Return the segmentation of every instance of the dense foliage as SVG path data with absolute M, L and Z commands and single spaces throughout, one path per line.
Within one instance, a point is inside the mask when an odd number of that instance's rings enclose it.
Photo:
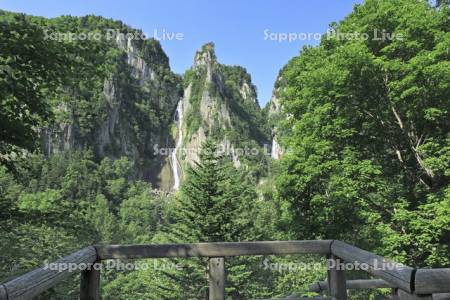
M 299 56 L 292 59 L 282 73 L 284 83 L 281 102 L 290 117 L 285 120 L 284 141 L 289 151 L 284 157 L 278 185 L 279 196 L 288 202 L 292 220 L 291 235 L 296 238 L 330 238 L 341 239 L 407 263 L 420 266 L 449 266 L 450 192 L 449 178 L 450 106 L 450 67 L 448 47 L 450 41 L 448 7 L 434 8 L 424 1 L 382 1 L 368 0 L 340 23 L 331 25 L 336 32 L 355 32 L 369 35 L 368 39 L 340 39 L 336 36 L 324 37 L 319 47 L 305 47 Z M 374 39 L 375 30 L 404 35 L 402 39 Z
M 88 245 L 99 243 L 111 244 L 176 243 L 258 240 L 339 239 L 413 266 L 448 267 L 450 263 L 450 70 L 449 1 L 440 1 L 434 6 L 423 0 L 367 0 L 341 22 L 331 25 L 332 32 L 343 34 L 324 36 L 319 46 L 306 47 L 281 70 L 274 95 L 280 103 L 261 110 L 256 100 L 256 91 L 245 68 L 218 64 L 211 44 L 206 44 L 198 54 L 210 50 L 207 65 L 203 61 L 186 72 L 183 79 L 171 72 L 168 59 L 158 42 L 150 39 L 126 45 L 118 40 L 93 39 L 55 40 L 44 38 L 49 32 L 104 33 L 111 28 L 123 33 L 141 33 L 119 22 L 93 16 L 50 19 L 0 12 L 0 247 L 0 281 L 6 280 Z M 147 268 L 132 270 L 105 269 L 102 273 L 102 294 L 105 299 L 207 299 L 206 259 L 163 259 L 132 262 L 147 264 Z M 227 294 L 232 299 L 283 297 L 293 294 L 307 295 L 307 284 L 326 278 L 324 259 L 312 256 L 230 258 L 226 261 L 228 273 Z M 201 126 L 209 138 L 203 146 L 198 162 L 188 166 L 180 193 L 166 193 L 154 189 L 146 180 L 163 159 L 152 157 L 152 144 L 161 143 L 171 144 L 170 128 L 175 107 L 183 87 L 190 89 L 189 110 L 185 118 L 185 143 Z M 79 277 L 75 277 L 43 294 L 47 299 L 77 299 Z M 269 138 L 269 128 L 273 128 L 284 150 L 281 161 L 269 161 L 261 147 Z M 230 156 L 217 153 L 217 145 L 225 140 L 242 149 L 260 149 L 259 155 L 241 155 L 239 166 Z M 299 262 L 310 264 L 307 269 L 281 270 L 275 268 Z M 202 114 L 202 100 L 214 107 L 207 119 Z M 366 292 L 355 292 L 354 299 L 374 297 Z M 353 33 L 365 38 L 345 38 L 345 33 Z M 363 276 L 349 272 L 349 278 Z M 381 31 L 390 34 L 379 39 Z M 145 64 L 149 69 L 135 68 Z M 59 138 L 63 145 L 54 145 Z
M 203 146 L 201 151 L 200 160 L 195 166 L 188 169 L 186 180 L 180 193 L 170 205 L 171 209 L 166 216 L 168 225 L 154 238 L 154 242 L 177 243 L 208 242 L 250 240 L 254 238 L 251 214 L 253 210 L 255 195 L 255 190 L 243 174 L 236 176 L 236 171 L 227 160 L 218 153 L 216 145 L 209 139 Z M 207 259 L 193 258 L 184 260 L 166 260 L 165 264 L 173 267 L 162 269 L 155 268 L 149 271 L 144 271 L 137 277 L 148 277 L 153 278 L 145 282 L 144 295 L 140 294 L 134 285 L 135 277 L 122 278 L 120 290 L 125 290 L 136 298 L 155 299 L 204 299 L 208 293 L 208 285 L 205 275 Z M 249 260 L 239 259 L 227 259 L 228 278 L 227 291 L 234 298 L 245 298 L 258 290 L 251 287 L 258 276 L 257 269 L 251 272 L 251 264 Z M 244 285 L 250 287 L 245 290 L 238 288 Z M 252 268 L 258 268 L 257 262 Z M 184 266 L 181 269 L 172 266 Z M 133 285 L 131 289 L 127 289 L 129 285 Z M 250 267 L 246 272 L 245 266 Z
M 35 127 L 44 125 L 51 115 L 51 108 L 47 100 L 55 93 L 62 80 L 66 75 L 65 70 L 70 61 L 64 54 L 66 47 L 59 47 L 56 42 L 46 39 L 42 28 L 29 22 L 24 15 L 10 15 L 0 11 L 0 101 L 1 106 L 0 115 L 0 162 L 6 163 L 20 153 L 22 149 L 35 150 L 38 145 Z
M 0 239 L 1 263 L 0 276 L 1 280 L 15 276 L 43 264 L 44 260 L 50 262 L 63 255 L 68 254 L 93 243 L 139 243 L 148 242 L 157 229 L 161 219 L 160 214 L 166 197 L 150 189 L 149 185 L 143 182 L 129 180 L 132 172 L 132 164 L 125 158 L 115 160 L 105 159 L 100 163 L 94 162 L 91 152 L 75 152 L 56 155 L 48 159 L 38 155 L 29 157 L 17 167 L 18 176 L 14 177 L 4 167 L 0 167 L 0 224 L 1 232 Z M 78 291 L 77 282 L 71 280 L 69 285 L 63 285 L 55 291 L 50 291 L 50 295 L 67 294 L 69 298 L 76 298 Z
M 92 149 L 95 159 L 126 156 L 135 164 L 134 176 L 147 179 L 153 175 L 152 170 L 157 169 L 158 163 L 154 159 L 152 148 L 154 143 L 160 142 L 169 130 L 174 108 L 181 92 L 181 79 L 170 70 L 168 59 L 157 40 L 136 38 L 128 41 L 123 37 L 128 34 L 139 37 L 142 32 L 131 28 L 120 22 L 95 16 L 78 17 L 66 16 L 49 19 L 1 11 L 0 18 L 2 29 L 1 70 L 5 75 L 0 83 L 2 107 L 1 118 L 0 154 L 3 161 L 11 163 L 17 155 L 11 157 L 11 152 L 34 151 L 40 147 L 47 154 L 69 149 Z

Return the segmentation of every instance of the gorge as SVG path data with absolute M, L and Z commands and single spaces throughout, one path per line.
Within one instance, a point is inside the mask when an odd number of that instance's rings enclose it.
M 281 59 L 280 43 L 265 44 L 271 56 L 285 63 L 274 80 L 271 100 L 261 108 L 251 76 L 244 67 L 224 64 L 230 57 L 216 55 L 216 46 L 203 35 L 186 71 L 175 73 L 158 39 L 142 39 L 142 32 L 119 21 L 96 16 L 43 18 L 0 10 L 0 253 L 0 281 L 4 282 L 86 246 L 89 261 L 96 261 L 99 249 L 106 249 L 123 263 L 147 262 L 139 253 L 159 255 L 158 248 L 168 252 L 167 259 L 184 267 L 162 271 L 150 263 L 148 269 L 102 271 L 100 286 L 105 299 L 207 299 L 207 268 L 219 260 L 214 243 L 238 242 L 246 252 L 252 241 L 289 241 L 279 249 L 290 255 L 293 241 L 325 240 L 323 255 L 332 253 L 339 240 L 412 267 L 408 281 L 425 268 L 447 268 L 450 264 L 450 74 L 448 1 L 404 0 L 366 0 L 339 22 L 328 25 L 337 32 L 356 32 L 370 39 L 341 39 L 337 36 L 321 39 L 318 45 L 307 45 L 287 59 Z M 221 263 L 227 270 L 226 294 L 232 299 L 281 299 L 294 294 L 311 297 L 307 283 L 323 281 L 329 272 L 325 267 L 282 271 L 262 269 L 268 245 L 264 242 L 255 257 L 228 257 Z M 79 275 L 45 292 L 42 299 L 80 299 Z M 190 244 L 212 243 L 209 265 L 206 257 L 185 259 L 193 253 Z M 366 291 L 351 291 L 352 299 L 384 299 L 389 296 L 386 290 Z M 215 35 L 220 50 L 253 51 L 243 43 L 226 43 Z M 297 255 L 270 257 L 271 263 L 287 266 L 298 263 Z M 103 36 L 108 32 L 121 33 L 112 38 L 66 40 L 67 32 L 80 36 Z M 325 257 L 301 255 L 307 266 L 325 265 Z M 404 35 L 404 39 L 380 39 L 372 34 L 377 31 Z M 195 12 L 217 8 L 216 4 L 187 7 Z M 250 14 L 240 15 L 244 24 L 254 24 L 252 6 Z M 140 249 L 135 256 L 120 256 L 117 245 L 127 254 Z M 145 18 L 159 18 L 138 6 Z M 194 29 L 203 28 L 206 20 L 199 18 Z M 229 14 L 235 16 L 236 5 L 229 5 Z M 5 295 L 5 284 L 0 285 L 0 294 Z M 302 7 L 302 2 L 292 2 L 293 7 Z M 335 254 L 345 260 L 344 250 Z M 354 272 L 347 279 L 361 278 Z M 49 289 L 45 277 L 41 285 Z M 83 272 L 81 282 L 89 281 Z
M 227 154 L 236 166 L 263 161 L 262 167 L 267 160 L 262 150 L 270 146 L 270 139 L 263 111 L 259 106 L 255 88 L 248 73 L 243 67 L 222 65 L 217 60 L 213 43 L 207 43 L 195 54 L 193 66 L 181 76 L 170 71 L 169 60 L 156 39 L 143 40 L 131 38 L 143 36 L 138 31 L 134 33 L 132 29 L 117 22 L 90 17 L 93 23 L 107 22 L 109 27 L 116 28 L 114 38 L 96 41 L 104 50 L 97 55 L 104 67 L 111 70 L 106 73 L 99 73 L 93 68 L 95 87 L 90 87 L 87 98 L 53 106 L 53 111 L 62 117 L 48 127 L 41 130 L 43 152 L 50 155 L 64 151 L 80 149 L 92 149 L 97 159 L 127 157 L 134 163 L 134 176 L 150 183 L 156 188 L 168 191 L 177 191 L 180 185 L 184 168 L 198 160 L 198 153 L 203 142 L 208 138 L 214 139 L 224 148 L 229 149 Z M 236 148 L 255 148 L 260 152 L 259 157 L 240 157 Z M 174 148 L 168 156 L 151 151 L 155 148 Z M 76 98 L 76 96 L 68 94 L 63 97 Z M 108 58 L 111 52 L 115 54 L 113 59 Z M 126 33 L 118 35 L 119 29 Z M 106 28 L 107 33 L 114 29 Z M 81 101 L 87 105 L 80 105 Z

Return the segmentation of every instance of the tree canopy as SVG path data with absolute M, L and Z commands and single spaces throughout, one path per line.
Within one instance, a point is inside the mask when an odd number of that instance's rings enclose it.
M 344 40 L 337 35 L 325 36 L 318 47 L 304 47 L 299 56 L 292 59 L 282 72 L 284 84 L 281 100 L 288 117 L 284 123 L 284 143 L 289 150 L 282 162 L 282 170 L 277 186 L 281 198 L 289 202 L 292 213 L 293 235 L 298 238 L 335 238 L 345 240 L 414 265 L 444 266 L 449 263 L 449 202 L 450 82 L 448 7 L 434 8 L 424 1 L 382 1 L 368 0 L 342 21 L 332 25 L 333 32 L 366 34 L 369 38 Z M 383 30 L 404 38 L 375 39 L 374 32 Z

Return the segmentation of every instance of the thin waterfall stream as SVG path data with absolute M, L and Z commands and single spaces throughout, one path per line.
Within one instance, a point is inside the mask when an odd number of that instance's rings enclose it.
M 173 190 L 178 190 L 180 186 L 181 180 L 181 165 L 177 157 L 177 153 L 182 145 L 183 138 L 182 134 L 183 134 L 182 130 L 183 112 L 183 99 L 180 99 L 177 105 L 176 114 L 177 134 L 177 141 L 175 147 L 171 153 L 171 162 L 172 172 L 174 180 Z

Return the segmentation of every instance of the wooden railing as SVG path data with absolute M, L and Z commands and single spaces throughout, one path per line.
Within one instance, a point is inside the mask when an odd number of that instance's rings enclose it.
M 326 255 L 329 260 L 328 278 L 327 282 L 319 282 L 309 288 L 317 292 L 327 291 L 330 297 L 321 299 L 333 299 L 342 300 L 347 299 L 347 289 L 360 288 L 376 288 L 387 287 L 395 290 L 394 298 L 401 300 L 412 299 L 430 300 L 435 299 L 450 299 L 450 277 L 450 269 L 416 269 L 390 261 L 382 257 L 336 240 L 314 240 L 312 241 L 280 241 L 182 244 L 122 245 L 100 245 L 87 247 L 55 262 L 55 265 L 64 265 L 74 266 L 82 264 L 92 264 L 110 259 L 178 258 L 201 257 L 209 257 L 209 299 L 214 300 L 225 299 L 226 274 L 225 269 L 225 258 L 233 256 L 268 255 L 309 254 L 315 254 Z M 0 285 L 0 300 L 31 299 L 52 287 L 72 273 L 67 269 L 62 271 L 49 268 L 39 268 Z M 100 270 L 96 268 L 89 268 L 81 272 L 80 293 L 80 300 L 91 300 L 100 299 Z M 345 271 L 340 267 L 343 262 L 362 265 L 365 270 L 378 280 L 345 281 Z

